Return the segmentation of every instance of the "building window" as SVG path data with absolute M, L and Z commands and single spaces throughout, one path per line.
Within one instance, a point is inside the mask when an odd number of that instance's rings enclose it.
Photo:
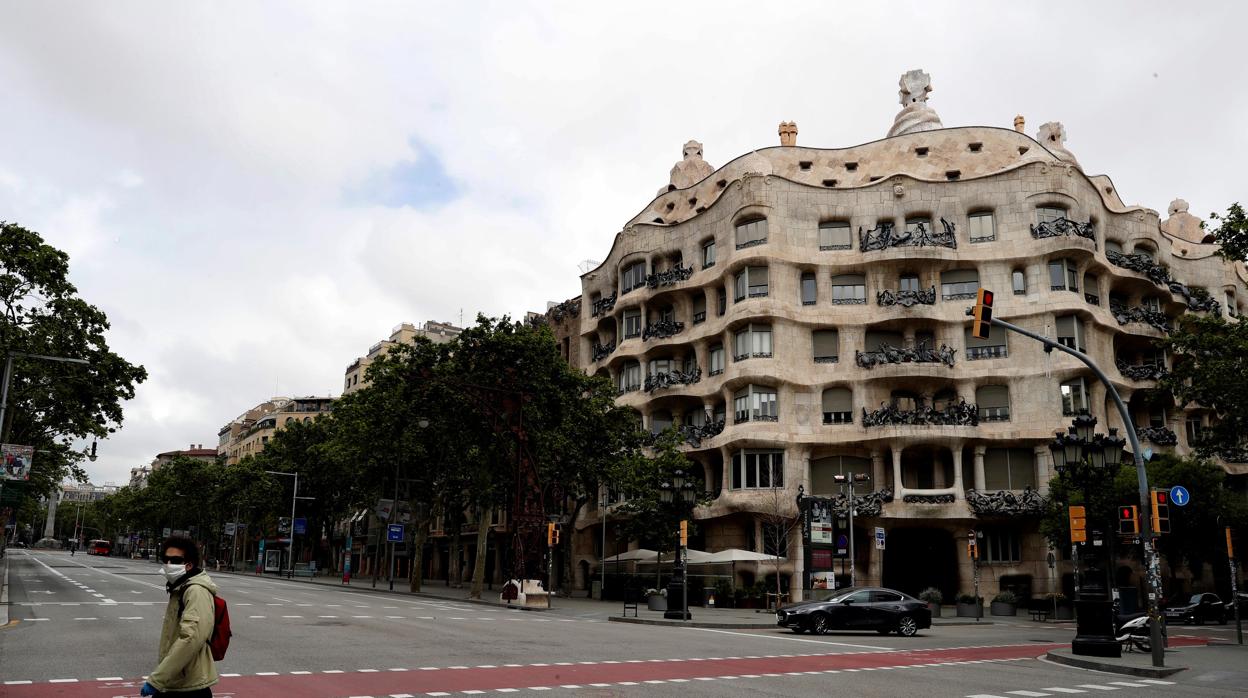
M 976 402 L 979 413 L 980 422 L 999 421 L 1008 421 L 1010 417 L 1009 394 L 1008 386 L 1002 385 L 985 385 L 976 389 Z
M 1186 431 L 1187 443 L 1189 447 L 1194 447 L 1199 443 L 1203 427 L 1200 417 L 1186 419 Z
M 778 409 L 776 388 L 767 386 L 750 385 L 734 394 L 735 423 L 743 423 L 751 421 L 778 421 Z
M 815 363 L 836 363 L 839 358 L 839 336 L 837 329 L 826 329 L 812 331 L 813 359 Z
M 995 227 L 993 214 L 989 212 L 971 214 L 968 218 L 968 222 L 969 238 L 970 242 L 987 242 L 995 240 Z
M 865 276 L 861 274 L 847 274 L 832 277 L 832 302 L 839 305 L 866 304 Z
M 705 242 L 702 247 L 702 268 L 705 269 L 714 266 L 716 262 L 716 245 L 713 239 L 712 240 Z
M 1083 280 L 1083 284 L 1086 302 L 1093 305 L 1099 305 L 1100 299 L 1099 279 L 1096 275 L 1089 273 L 1085 273 Z
M 1084 378 L 1082 377 L 1060 383 L 1063 416 L 1071 416 L 1079 414 L 1084 414 L 1089 412 L 1086 384 Z
M 847 250 L 852 249 L 852 236 L 849 223 L 844 221 L 830 221 L 819 224 L 819 250 Z
M 909 291 L 912 292 L 916 292 L 920 290 L 919 281 L 919 277 L 916 275 L 904 275 L 899 278 L 899 290 L 903 292 Z
M 725 353 L 722 345 L 713 345 L 709 351 L 709 375 L 713 376 L 722 374 L 725 367 Z
M 706 321 L 706 298 L 704 293 L 696 296 L 693 301 L 692 318 L 693 324 L 698 324 Z
M 1019 490 L 1036 487 L 1034 460 L 1034 452 L 1028 448 L 988 448 L 985 453 L 984 462 L 985 488 L 990 491 L 995 490 Z
M 1160 313 L 1160 300 L 1154 296 L 1142 298 L 1142 305 L 1145 309 Z
M 768 233 L 767 220 L 763 218 L 737 224 L 736 229 L 736 246 L 738 249 L 764 243 L 767 241 Z
M 1077 268 L 1074 260 L 1063 259 L 1049 261 L 1048 265 L 1050 278 L 1051 290 L 1068 290 L 1077 293 L 1079 289 Z
M 1237 317 L 1237 309 L 1234 291 L 1226 291 L 1224 295 L 1224 302 L 1226 313 L 1228 317 Z
M 825 389 L 822 394 L 823 424 L 853 424 L 852 392 L 847 388 L 838 388 Z
M 1016 295 L 1026 295 L 1026 280 L 1025 273 L 1021 270 L 1012 270 L 1012 281 L 1013 293 Z
M 734 360 L 739 361 L 749 358 L 768 358 L 772 356 L 772 334 L 770 325 L 757 325 L 751 324 L 740 329 L 735 333 Z
M 641 333 L 641 314 L 640 309 L 634 308 L 624 310 L 623 315 L 624 339 L 639 337 Z
M 800 283 L 801 293 L 801 301 L 803 305 L 812 305 L 816 304 L 817 296 L 817 288 L 816 279 L 814 273 L 806 272 L 801 275 Z
M 1107 255 L 1111 252 L 1122 254 L 1123 250 L 1121 243 L 1116 241 L 1107 239 L 1105 242 L 1105 251 Z
M 1015 530 L 1003 528 L 990 528 L 985 530 L 982 543 L 981 560 L 986 563 L 1015 563 L 1021 561 L 1021 537 Z
M 671 359 L 655 359 L 648 362 L 649 375 L 653 376 L 662 373 L 671 373 L 677 364 Z
M 1049 206 L 1042 206 L 1036 208 L 1038 222 L 1042 224 L 1045 223 L 1051 223 L 1067 217 L 1067 213 L 1064 208 Z
M 991 332 L 989 338 L 983 339 L 976 338 L 972 334 L 971 326 L 967 325 L 964 332 L 967 360 L 976 360 L 1002 358 L 1008 357 L 1007 342 L 1007 332 L 1002 330 Z
M 623 272 L 621 282 L 621 293 L 626 293 L 636 288 L 643 287 L 646 283 L 646 263 L 644 262 L 637 262 L 626 267 Z
M 922 217 L 905 219 L 905 232 L 914 235 L 918 233 L 920 228 L 927 233 L 931 233 L 932 229 L 930 218 Z
M 619 376 L 619 391 L 622 393 L 638 390 L 641 386 L 641 367 L 639 362 L 635 361 L 628 361 L 622 367 Z
M 762 266 L 752 266 L 741 269 L 735 277 L 735 293 L 734 302 L 738 302 L 748 297 L 766 297 L 769 291 L 768 284 L 769 280 L 768 267 Z
M 1133 249 L 1133 254 L 1145 257 L 1152 262 L 1155 258 L 1155 252 L 1149 246 L 1142 244 L 1137 244 Z
M 972 269 L 946 271 L 941 274 L 942 297 L 945 301 L 952 300 L 975 298 L 979 284 L 977 271 Z
M 865 332 L 864 341 L 864 350 L 868 352 L 879 351 L 886 344 L 898 349 L 904 345 L 904 336 L 899 332 L 869 330 Z
M 1077 316 L 1071 315 L 1057 317 L 1057 338 L 1059 343 L 1069 348 L 1075 349 L 1082 352 L 1086 351 L 1081 323 Z
M 733 455 L 733 464 L 731 486 L 734 489 L 783 488 L 783 451 L 740 451 Z
M 717 290 L 717 316 L 721 317 L 725 315 L 726 311 L 726 300 L 727 296 L 726 292 L 722 287 Z

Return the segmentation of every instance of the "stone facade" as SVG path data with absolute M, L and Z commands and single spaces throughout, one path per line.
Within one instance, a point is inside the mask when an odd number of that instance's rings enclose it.
M 1196 410 L 1151 407 L 1142 398 L 1168 360 L 1150 346 L 1182 312 L 1239 313 L 1247 301 L 1248 270 L 1215 257 L 1209 240 L 1193 234 L 1184 203 L 1164 225 L 1154 210 L 1124 204 L 1107 176 L 1087 176 L 1066 146 L 1062 124 L 1046 123 L 1035 140 L 1013 128 L 943 127 L 925 103 L 931 81 L 915 70 L 903 77 L 899 135 L 846 149 L 797 147 L 795 125 L 781 125 L 782 146 L 755 150 L 678 188 L 667 187 L 617 235 L 604 263 L 583 275 L 578 315 L 553 324 L 571 362 L 588 372 L 609 376 L 649 429 L 688 425 L 688 453 L 715 499 L 697 510 L 699 550 L 747 547 L 763 552 L 767 514 L 795 514 L 798 488 L 815 495 L 836 496 L 833 474 L 860 472 L 871 475 L 870 489 L 887 492 L 880 515 L 858 518 L 855 562 L 859 583 L 884 584 L 915 593 L 928 586 L 969 593 L 973 575 L 964 540 L 972 528 L 982 533 L 981 593 L 989 596 L 1004 585 L 1037 595 L 1069 587 L 1070 563 L 1061 559 L 1051 572 L 1036 516 L 992 514 L 991 497 L 1044 495 L 1053 474 L 1047 444 L 1083 408 L 1098 418 L 1100 428 L 1124 426 L 1102 387 L 1080 362 L 1020 336 L 971 339 L 966 313 L 978 286 L 996 291 L 996 316 L 1086 350 L 1109 374 L 1154 448 L 1189 453 L 1191 436 L 1210 418 Z M 597 566 L 601 512 L 591 508 L 578 521 L 574 549 L 580 569 Z M 801 598 L 802 541 L 794 531 L 782 570 L 794 598 Z M 887 550 L 876 551 L 867 532 L 878 525 L 887 531 Z M 683 162 L 703 163 L 700 144 Z M 1245 472 L 1245 464 L 1224 464 L 1231 472 Z
M 253 407 L 224 426 L 218 431 L 219 441 L 216 454 L 223 459 L 226 465 L 235 465 L 245 456 L 260 454 L 277 431 L 294 421 L 310 422 L 321 414 L 330 412 L 334 401 L 333 397 L 277 397 Z
M 461 333 L 462 329 L 451 324 L 433 321 L 429 321 L 419 327 L 411 323 L 402 323 L 393 328 L 390 336 L 372 345 L 366 355 L 359 357 L 347 366 L 345 370 L 343 395 L 349 394 L 368 385 L 366 370 L 373 360 L 386 353 L 393 347 L 400 344 L 413 344 L 418 336 L 436 343 L 448 342 Z

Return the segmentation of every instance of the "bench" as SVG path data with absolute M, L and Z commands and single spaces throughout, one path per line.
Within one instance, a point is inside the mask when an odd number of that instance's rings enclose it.
M 1033 621 L 1046 622 L 1053 611 L 1049 608 L 1038 607 L 1034 607 L 1029 610 L 1029 612 Z
M 312 578 L 315 574 L 315 567 L 304 563 L 296 563 L 293 568 L 293 577 L 305 577 Z

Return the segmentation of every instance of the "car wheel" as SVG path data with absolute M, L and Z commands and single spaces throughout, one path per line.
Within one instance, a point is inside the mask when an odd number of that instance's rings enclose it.
M 913 616 L 907 615 L 899 619 L 897 630 L 898 634 L 905 637 L 910 637 L 915 635 L 918 629 L 917 622 Z
M 829 627 L 828 616 L 822 613 L 817 613 L 813 618 L 811 630 L 812 634 L 818 635 L 822 635 L 827 632 Z

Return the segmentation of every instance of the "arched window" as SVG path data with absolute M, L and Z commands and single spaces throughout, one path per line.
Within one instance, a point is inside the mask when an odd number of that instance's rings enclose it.
M 834 478 L 839 475 L 852 477 L 856 475 L 865 475 L 870 476 L 872 472 L 872 464 L 870 459 L 857 456 L 842 456 L 838 455 L 811 460 L 811 489 L 813 495 L 834 495 L 839 494 L 839 487 Z
M 979 413 L 979 420 L 984 422 L 995 421 L 1008 421 L 1010 417 L 1009 396 L 1008 386 L 1002 385 L 985 385 L 978 388 L 976 392 L 976 402 Z
M 1112 252 L 1119 254 L 1123 254 L 1123 248 L 1120 242 L 1106 239 L 1105 244 L 1105 250 L 1107 255 Z
M 741 222 L 737 224 L 735 229 L 736 241 L 736 247 L 739 249 L 764 243 L 767 241 L 768 233 L 767 221 L 765 217 Z
M 621 293 L 626 293 L 636 288 L 643 287 L 646 283 L 646 264 L 643 260 L 628 265 L 623 270 L 621 276 Z
M 852 393 L 850 389 L 842 387 L 824 389 L 822 396 L 823 424 L 853 424 Z
M 1040 206 L 1036 208 L 1038 224 L 1051 223 L 1061 219 L 1067 218 L 1067 212 L 1065 208 L 1052 205 Z
M 1012 270 L 1012 281 L 1013 293 L 1016 295 L 1025 295 L 1027 291 L 1026 284 L 1026 279 L 1024 271 L 1019 269 Z

